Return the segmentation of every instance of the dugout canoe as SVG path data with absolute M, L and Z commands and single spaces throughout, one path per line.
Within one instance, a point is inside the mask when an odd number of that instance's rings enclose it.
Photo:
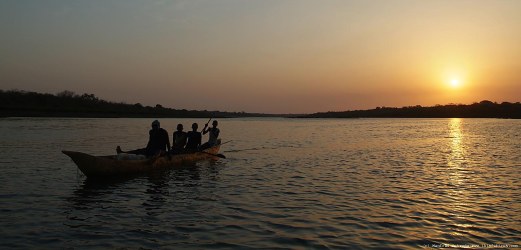
M 200 152 L 182 154 L 168 155 L 146 159 L 131 160 L 125 159 L 118 159 L 117 155 L 103 156 L 95 156 L 81 152 L 67 151 L 62 151 L 65 155 L 69 156 L 82 172 L 84 174 L 88 177 L 100 177 L 123 176 L 142 173 L 159 169 L 169 168 L 189 164 L 206 159 L 216 159 L 225 157 L 218 153 L 220 148 L 220 144 Z

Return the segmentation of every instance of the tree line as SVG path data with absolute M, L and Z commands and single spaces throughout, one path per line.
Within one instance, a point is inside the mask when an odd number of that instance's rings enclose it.
M 214 117 L 218 118 L 235 117 L 270 116 L 266 114 L 249 113 L 241 112 L 202 111 L 181 109 L 166 108 L 159 104 L 153 106 L 145 106 L 139 103 L 132 104 L 112 102 L 100 99 L 93 94 L 77 94 L 71 91 L 66 90 L 55 94 L 41 93 L 19 90 L 0 90 L 0 117 L 102 117 L 125 117 L 166 118 L 170 117 L 175 118 L 199 118 Z
M 238 112 L 204 111 L 166 108 L 159 104 L 152 106 L 145 106 L 139 103 L 132 104 L 112 102 L 100 99 L 93 94 L 79 94 L 66 90 L 55 94 L 41 93 L 19 90 L 0 90 L 0 117 L 109 117 L 180 118 L 201 118 L 212 117 L 221 118 L 244 117 L 263 117 L 286 116 L 290 115 L 280 115 Z M 335 112 L 331 111 L 296 116 L 302 118 L 450 118 L 454 117 L 465 118 L 512 118 L 521 119 L 521 102 L 512 103 L 508 102 L 497 103 L 485 100 L 480 102 L 468 105 L 462 104 L 437 105 L 429 107 L 423 107 L 419 105 L 402 107 L 379 107 L 367 110 L 356 110 Z
M 335 112 L 324 112 L 301 116 L 305 118 L 510 118 L 521 119 L 521 103 L 519 102 L 514 103 L 506 102 L 498 103 L 485 100 L 478 103 L 474 103 L 469 105 L 461 104 L 457 104 L 439 105 L 427 107 L 423 107 L 419 105 L 415 106 L 408 106 L 400 108 L 394 107 L 378 107 L 374 109 L 364 110 L 359 110 Z

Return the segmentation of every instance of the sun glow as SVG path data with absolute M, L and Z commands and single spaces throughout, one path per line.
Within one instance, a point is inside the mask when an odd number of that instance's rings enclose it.
M 464 70 L 459 69 L 455 70 L 452 70 L 448 71 L 444 74 L 442 80 L 445 85 L 449 88 L 454 89 L 458 89 L 464 87 L 464 86 L 468 80 L 468 73 Z
M 469 65 L 463 66 L 459 66 L 449 65 L 442 71 L 440 75 L 439 82 L 443 84 L 445 88 L 455 90 L 463 88 L 466 88 L 469 81 L 469 72 L 468 68 L 470 67 Z
M 460 86 L 461 84 L 460 80 L 458 79 L 454 79 L 456 78 L 450 80 L 450 85 L 454 88 L 456 88 Z

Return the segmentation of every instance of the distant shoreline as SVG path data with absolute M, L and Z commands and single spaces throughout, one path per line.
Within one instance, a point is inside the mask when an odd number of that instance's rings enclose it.
M 0 117 L 66 117 L 89 118 L 206 118 L 210 117 L 219 118 L 266 117 L 301 118 L 496 118 L 521 119 L 521 102 L 511 103 L 507 102 L 497 103 L 486 100 L 468 105 L 460 104 L 437 105 L 429 107 L 411 106 L 398 108 L 394 107 L 378 107 L 374 109 L 332 112 L 322 112 L 310 114 L 272 114 L 239 112 L 205 111 L 166 108 L 158 104 L 154 107 L 144 106 L 139 103 L 133 104 L 117 103 L 101 100 L 92 94 L 86 94 L 78 95 L 70 91 L 64 91 L 55 95 L 16 90 L 8 91 L 0 90 Z
M 236 112 L 209 111 L 205 110 L 201 111 L 195 110 L 178 109 L 166 108 L 159 104 L 153 107 L 149 106 L 144 106 L 139 103 L 134 104 L 118 103 L 102 100 L 92 94 L 85 94 L 79 95 L 70 91 L 64 91 L 55 95 L 24 91 L 15 90 L 9 91 L 4 91 L 0 90 L 0 117 L 72 117 L 95 118 L 209 118 L 207 117 L 222 118 L 251 117 L 281 117 L 284 115 L 277 115 L 256 113 Z
M 232 116 L 216 114 L 202 115 L 178 116 L 173 116 L 157 114 L 151 113 L 152 114 L 115 113 L 115 114 L 91 112 L 87 113 L 81 112 L 52 112 L 18 111 L 10 111 L 0 110 L 0 118 L 21 117 L 30 117 L 35 118 L 42 117 L 69 118 L 210 118 L 208 117 L 217 118 L 228 118 L 251 117 L 278 117 L 276 116 Z
M 517 119 L 521 119 L 521 103 L 518 102 L 514 103 L 505 102 L 501 103 L 497 103 L 485 100 L 478 103 L 474 103 L 469 105 L 461 104 L 438 105 L 429 107 L 415 106 L 411 106 L 399 108 L 389 107 L 378 107 L 374 109 L 334 112 L 325 112 L 299 116 L 301 118 L 496 118 Z

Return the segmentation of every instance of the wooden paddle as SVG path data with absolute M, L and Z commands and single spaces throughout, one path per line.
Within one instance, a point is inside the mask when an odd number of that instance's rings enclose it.
M 217 157 L 221 158 L 226 159 L 226 158 L 227 157 L 222 154 L 214 154 L 207 152 L 203 151 L 199 151 L 199 152 L 204 153 Z

